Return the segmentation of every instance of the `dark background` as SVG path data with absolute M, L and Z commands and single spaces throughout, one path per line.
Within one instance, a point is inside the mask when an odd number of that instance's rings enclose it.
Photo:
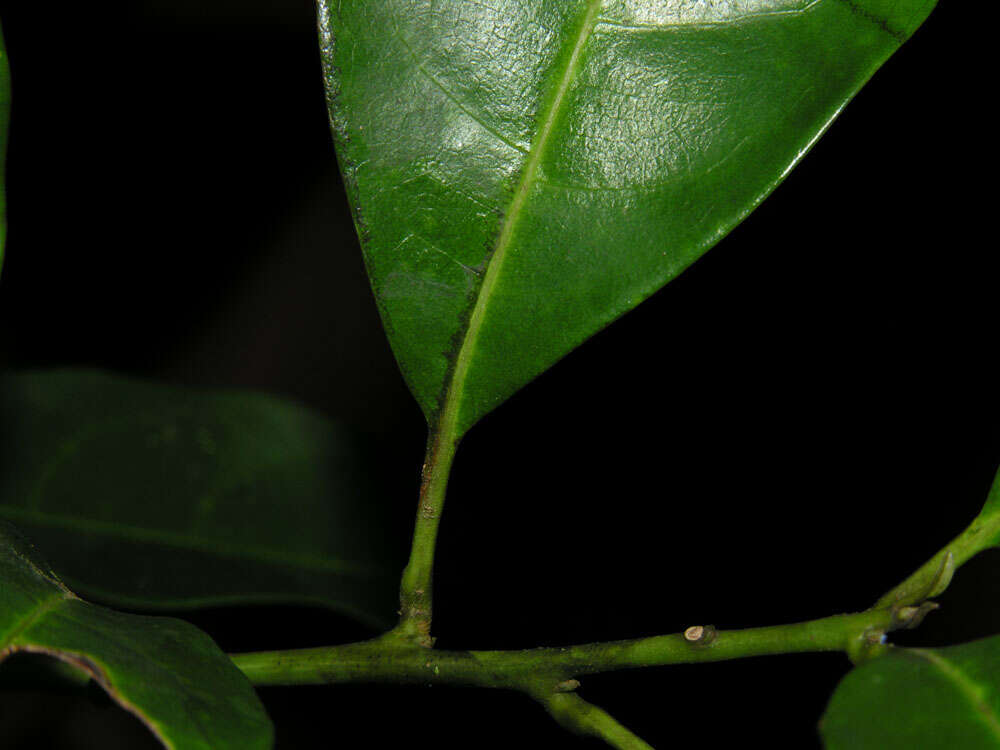
M 460 451 L 441 532 L 435 627 L 442 648 L 528 647 L 671 632 L 695 623 L 744 628 L 863 609 L 956 534 L 978 511 L 1000 458 L 1000 389 L 996 388 L 999 260 L 994 229 L 996 155 L 985 93 L 992 85 L 990 24 L 970 24 L 961 3 L 946 2 L 861 94 L 774 196 L 689 272 L 530 385 L 471 432 Z M 398 490 L 392 495 L 400 559 L 406 554 L 425 428 L 393 362 L 371 298 L 328 136 L 311 0 L 137 0 L 101 4 L 4 0 L 1 15 L 13 72 L 8 255 L 0 288 L 0 365 L 6 367 L 92 365 L 174 383 L 249 386 L 292 397 L 368 433 L 379 443 Z M 842 655 L 806 655 L 588 677 L 581 691 L 659 748 L 692 730 L 699 746 L 727 747 L 753 738 L 773 747 L 810 748 L 825 700 L 849 664 Z M 521 696 L 449 689 L 330 688 L 264 689 L 282 748 L 332 747 L 363 730 L 365 747 L 417 742 L 441 747 L 578 746 L 539 709 Z M 120 710 L 86 698 L 23 691 L 0 694 L 0 747 L 143 747 L 143 730 Z M 363 629 L 322 610 L 221 609 L 186 615 L 230 650 L 319 645 L 365 637 Z M 944 644 L 1000 632 L 1000 552 L 969 563 L 921 630 L 896 639 L 909 644 Z

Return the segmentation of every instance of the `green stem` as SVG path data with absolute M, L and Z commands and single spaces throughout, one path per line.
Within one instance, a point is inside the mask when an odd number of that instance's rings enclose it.
M 621 750 L 653 750 L 651 746 L 622 725 L 608 713 L 596 706 L 585 701 L 574 693 L 551 693 L 539 699 L 556 721 L 565 728 L 577 734 L 602 739 L 610 745 Z
M 432 617 L 432 582 L 437 533 L 444 502 L 449 475 L 457 443 L 453 430 L 441 430 L 430 435 L 423 471 L 410 558 L 402 576 L 400 588 L 401 620 L 394 633 L 423 647 L 429 648 L 434 644 L 430 633 Z
M 564 647 L 513 651 L 445 651 L 400 645 L 394 634 L 366 642 L 331 647 L 238 654 L 231 658 L 254 685 L 283 685 L 380 683 L 426 685 L 444 684 L 515 690 L 525 693 L 541 703 L 561 725 L 579 734 L 596 737 L 621 750 L 649 750 L 646 744 L 607 713 L 573 694 L 580 684 L 575 677 L 625 669 L 675 664 L 720 661 L 769 654 L 843 651 L 856 660 L 886 647 L 881 645 L 885 632 L 911 624 L 909 619 L 923 617 L 919 607 L 880 609 L 788 625 L 722 632 L 706 627 L 693 627 L 681 634 Z
M 348 683 L 445 684 L 519 690 L 538 700 L 561 725 L 579 734 L 596 737 L 621 750 L 647 750 L 651 747 L 604 711 L 574 695 L 579 683 L 576 677 L 624 669 L 727 660 L 773 654 L 842 651 L 857 663 L 886 651 L 885 635 L 894 629 L 914 627 L 937 605 L 927 600 L 947 589 L 955 570 L 979 552 L 1000 542 L 1000 512 L 984 513 L 911 576 L 881 598 L 874 608 L 857 614 L 839 615 L 795 624 L 721 632 L 709 626 L 695 626 L 680 634 L 567 647 L 512 651 L 430 651 L 433 565 L 438 525 L 457 441 L 455 398 L 447 398 L 438 430 L 431 433 L 423 473 L 411 556 L 401 582 L 401 622 L 392 632 L 371 641 L 332 647 L 237 654 L 231 658 L 254 685 L 344 684 Z M 993 491 L 1000 493 L 1000 476 Z
M 876 603 L 876 607 L 898 606 L 918 603 L 932 597 L 940 595 L 948 586 L 955 571 L 978 553 L 996 544 L 1000 535 L 1000 513 L 981 515 L 960 534 L 904 581 L 887 593 Z
M 540 126 L 533 140 L 484 274 L 442 395 L 440 412 L 430 421 L 431 433 L 423 475 L 417 519 L 410 559 L 401 584 L 401 620 L 393 634 L 427 648 L 434 644 L 430 634 L 432 611 L 431 587 L 436 536 L 451 464 L 458 441 L 469 425 L 459 423 L 464 390 L 485 318 L 488 305 L 497 283 L 518 222 L 552 135 L 560 110 L 579 68 L 585 46 L 595 27 L 602 7 L 602 0 L 587 0 L 581 14 L 580 22 L 564 57 L 565 63 L 559 72 L 557 88 L 538 120 Z
M 447 684 L 535 691 L 533 686 L 540 680 L 553 686 L 575 677 L 625 669 L 687 663 L 712 662 L 764 655 L 832 651 L 853 652 L 862 641 L 876 642 L 883 633 L 904 626 L 896 610 L 887 608 L 787 625 L 718 632 L 704 628 L 701 639 L 693 638 L 693 628 L 681 634 L 564 647 L 506 651 L 452 651 L 394 647 L 384 639 L 342 646 L 237 654 L 231 658 L 255 685 L 344 684 L 348 683 Z
M 574 695 L 579 683 L 574 677 L 625 669 L 675 664 L 719 661 L 770 654 L 839 651 L 846 652 L 856 659 L 886 647 L 880 645 L 886 632 L 909 624 L 907 617 L 923 616 L 916 607 L 881 609 L 788 625 L 721 632 L 709 627 L 693 627 L 681 634 L 564 647 L 509 651 L 442 651 L 400 644 L 394 634 L 366 642 L 322 648 L 235 654 L 232 661 L 256 685 L 283 685 L 380 683 L 426 685 L 444 684 L 515 690 L 525 693 L 543 705 L 558 723 L 579 734 L 599 738 L 621 750 L 647 750 L 651 747 L 601 709 Z

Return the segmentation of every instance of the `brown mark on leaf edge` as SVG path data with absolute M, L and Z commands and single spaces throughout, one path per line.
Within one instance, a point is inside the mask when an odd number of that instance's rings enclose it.
M 162 733 L 159 728 L 136 706 L 119 693 L 112 681 L 103 668 L 86 656 L 33 645 L 11 645 L 0 652 L 0 662 L 15 652 L 46 655 L 59 660 L 72 666 L 89 676 L 93 680 L 108 694 L 111 699 L 124 709 L 138 718 L 161 743 L 167 748 L 174 747 Z

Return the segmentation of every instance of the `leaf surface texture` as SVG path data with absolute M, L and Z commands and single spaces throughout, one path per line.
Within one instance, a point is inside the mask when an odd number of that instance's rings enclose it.
M 49 557 L 74 588 L 94 599 L 135 608 L 169 608 L 255 602 L 313 603 L 333 608 L 377 626 L 390 624 L 396 607 L 397 571 L 388 558 L 378 462 L 370 449 L 346 428 L 280 399 L 248 392 L 204 390 L 151 384 L 92 371 L 63 370 L 0 376 L 0 512 L 50 552 Z
M 340 161 L 384 326 L 404 375 L 433 427 L 458 435 L 580 343 L 666 284 L 717 242 L 771 192 L 869 77 L 918 27 L 935 3 L 931 0 L 451 0 L 320 0 L 320 21 L 330 112 Z
M 830 750 L 921 750 L 935 748 L 950 748 L 966 750 L 994 750 L 1000 746 L 1000 637 L 992 637 L 961 645 L 934 649 L 897 649 L 852 671 L 838 686 L 821 724 L 825 746 Z
M 204 632 L 180 620 L 124 614 L 87 603 L 68 590 L 34 548 L 8 524 L 0 520 L 0 662 L 15 652 L 43 653 L 61 659 L 96 680 L 118 704 L 141 719 L 166 747 L 181 750 L 265 750 L 273 745 L 273 729 L 258 698 L 248 680 Z

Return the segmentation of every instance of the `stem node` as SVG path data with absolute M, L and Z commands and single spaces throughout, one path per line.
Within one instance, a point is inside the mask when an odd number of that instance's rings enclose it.
M 689 627 L 685 630 L 683 635 L 685 640 L 693 646 L 709 646 L 715 639 L 718 633 L 713 625 L 697 625 Z
M 876 627 L 871 627 L 866 629 L 858 636 L 848 641 L 846 649 L 848 657 L 853 664 L 857 666 L 886 653 L 892 647 L 887 643 L 886 628 Z
M 894 629 L 913 629 L 919 626 L 927 615 L 940 607 L 936 602 L 926 601 L 917 606 L 911 605 L 896 608 L 893 610 L 894 624 Z
M 567 693 L 576 691 L 580 686 L 580 681 L 576 679 L 568 679 L 556 684 L 553 690 L 558 693 Z

